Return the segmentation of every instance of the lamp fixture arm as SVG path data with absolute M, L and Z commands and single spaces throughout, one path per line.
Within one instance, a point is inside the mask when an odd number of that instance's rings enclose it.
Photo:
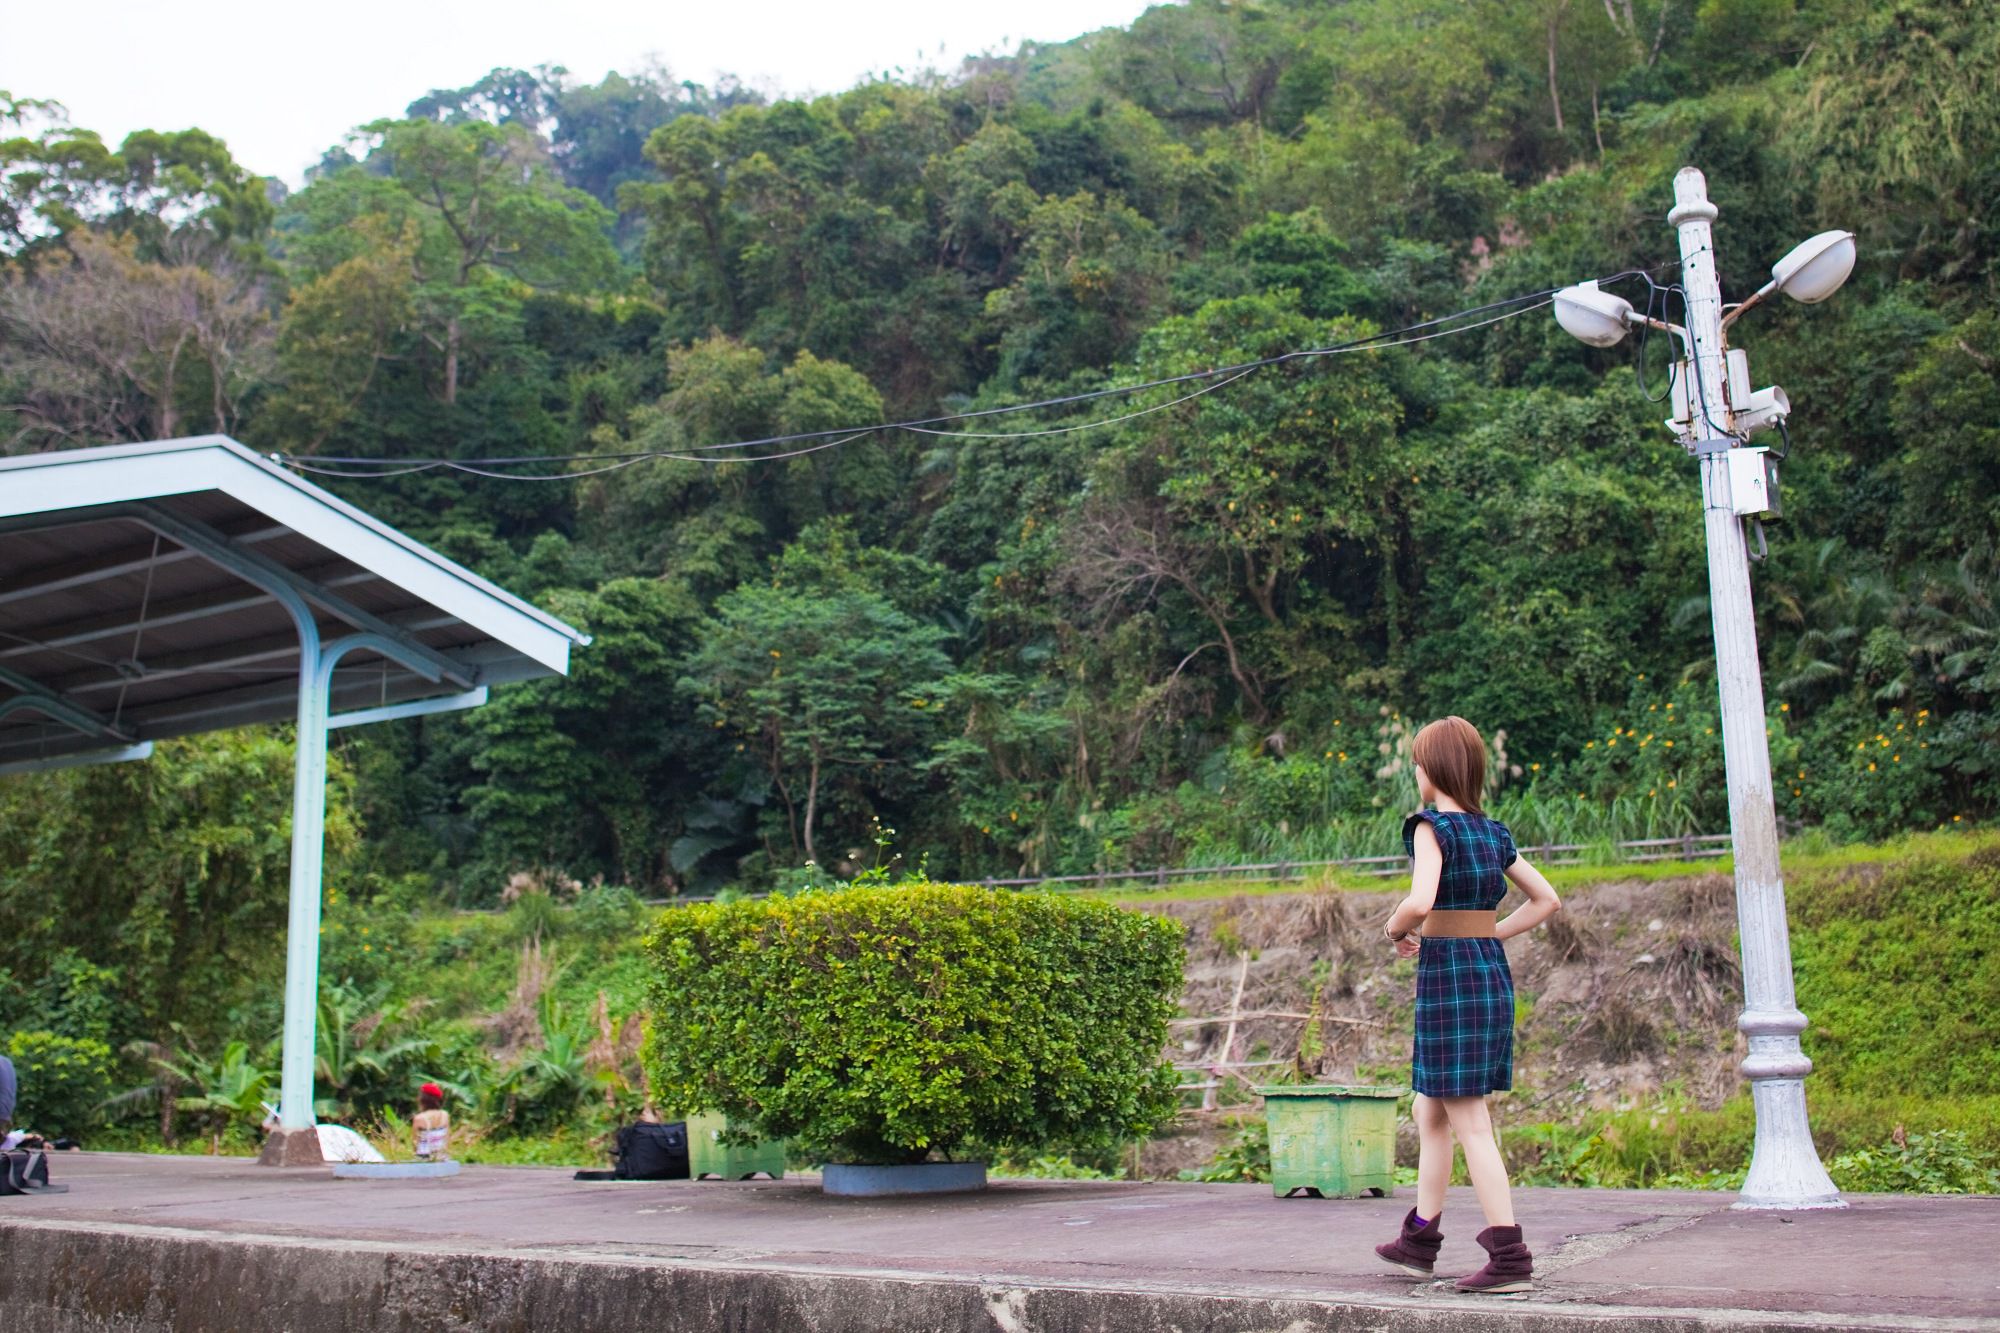
M 1721 328 L 1725 331 L 1742 315 L 1778 289 L 1778 283 L 1774 280 L 1765 284 L 1745 300 L 1728 309 L 1721 318 Z

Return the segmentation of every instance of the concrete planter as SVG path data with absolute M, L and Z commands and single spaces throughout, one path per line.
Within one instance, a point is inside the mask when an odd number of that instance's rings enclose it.
M 926 1162 L 900 1165 L 860 1165 L 828 1164 L 823 1168 L 822 1189 L 825 1194 L 844 1197 L 875 1197 L 981 1191 L 988 1185 L 986 1163 Z
M 1394 1192 L 1395 1109 L 1403 1088 L 1338 1085 L 1271 1085 L 1254 1089 L 1265 1098 L 1271 1153 L 1273 1191 L 1281 1199 L 1299 1190 L 1324 1198 L 1382 1197 Z

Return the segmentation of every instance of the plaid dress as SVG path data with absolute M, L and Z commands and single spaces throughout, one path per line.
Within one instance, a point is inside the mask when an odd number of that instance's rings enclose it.
M 1511 1089 L 1515 992 L 1503 946 L 1497 939 L 1424 938 L 1418 961 L 1412 1084 L 1417 1092 L 1434 1097 L 1478 1096 Z M 1502 871 L 1518 857 L 1510 832 L 1504 825 L 1482 814 L 1423 810 L 1411 815 L 1403 826 L 1406 849 L 1413 858 L 1417 823 L 1431 824 L 1443 853 L 1443 866 L 1434 910 L 1489 910 L 1497 908 L 1509 888 Z

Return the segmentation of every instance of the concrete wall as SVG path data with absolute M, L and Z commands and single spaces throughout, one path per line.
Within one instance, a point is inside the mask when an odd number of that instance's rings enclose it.
M 597 1330 L 645 1330 L 649 1333 L 987 1333 L 1307 1333 L 1359 1329 L 1531 1333 L 1644 1327 L 1648 1333 L 1691 1333 L 1709 1321 L 1659 1311 L 1565 1309 L 1497 1301 L 1425 1307 L 1255 1298 L 1191 1290 L 992 1286 L 897 1273 L 824 1273 L 702 1264 L 655 1255 L 424 1252 L 391 1243 L 235 1236 L 103 1223 L 63 1223 L 10 1218 L 0 1225 L 0 1327 L 11 1333 L 248 1333 L 593 1333 Z M 1793 1319 L 1745 1320 L 1739 1315 L 1726 1321 L 1733 1333 L 1800 1327 Z

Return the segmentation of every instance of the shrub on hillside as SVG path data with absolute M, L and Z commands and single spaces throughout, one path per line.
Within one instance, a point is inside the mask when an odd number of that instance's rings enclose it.
M 105 1042 L 90 1038 L 69 1038 L 44 1031 L 14 1032 L 6 1049 L 19 1080 L 15 1124 L 50 1135 L 77 1135 L 95 1125 L 111 1089 L 112 1050 Z
M 1930 1133 L 1906 1134 L 1900 1125 L 1889 1143 L 1836 1156 L 1825 1164 L 1840 1189 L 1856 1192 L 1890 1192 L 1932 1194 L 2000 1194 L 2000 1165 L 1993 1154 L 1979 1152 L 1964 1132 L 1943 1130 Z
M 719 1109 L 755 1135 L 791 1138 L 804 1150 L 838 1162 L 913 1163 L 975 1145 L 990 1150 L 1051 1144 L 1090 1146 L 1146 1134 L 1174 1115 L 1176 1074 L 1160 1057 L 1182 979 L 1182 925 L 1095 901 L 915 881 L 669 910 L 646 940 L 655 969 L 648 992 L 652 1017 L 645 1056 L 656 1102 L 685 1112 Z

